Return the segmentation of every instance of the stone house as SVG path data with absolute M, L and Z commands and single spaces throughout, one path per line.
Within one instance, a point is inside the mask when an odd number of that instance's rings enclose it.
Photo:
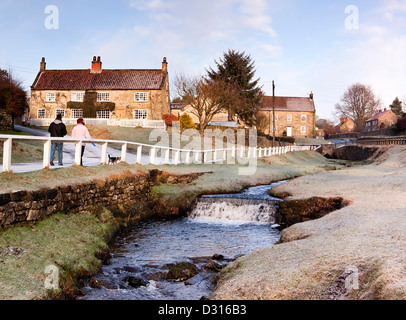
M 336 133 L 347 133 L 354 132 L 356 126 L 355 122 L 350 118 L 352 117 L 344 117 L 340 119 L 340 122 L 335 128 Z
M 366 121 L 366 131 L 369 132 L 383 129 L 392 127 L 393 125 L 397 123 L 398 119 L 398 116 L 391 110 L 387 110 L 386 107 L 383 111 L 381 108 L 378 113 L 374 115 Z
M 277 137 L 287 136 L 288 137 L 314 138 L 316 134 L 316 128 L 315 124 L 316 118 L 316 112 L 313 94 L 312 92 L 308 97 L 275 97 L 274 110 L 275 108 L 275 126 L 274 130 Z M 263 106 L 260 111 L 265 117 L 267 124 L 267 128 L 263 131 L 267 134 L 272 135 L 273 121 L 273 96 L 263 96 Z
M 197 116 L 193 113 L 193 109 L 190 105 L 186 105 L 181 103 L 172 103 L 171 106 L 171 114 L 176 115 L 174 116 L 180 117 L 183 113 L 187 113 L 192 119 L 195 124 L 199 124 L 199 120 Z M 228 113 L 226 112 L 222 112 L 217 114 L 213 116 L 212 122 L 219 123 L 228 123 Z
M 162 120 L 162 115 L 170 113 L 170 103 L 168 69 L 168 63 L 164 57 L 161 69 L 103 69 L 100 57 L 93 57 L 90 69 L 76 70 L 47 70 L 44 57 L 40 64 L 40 70 L 31 87 L 30 119 L 54 119 L 59 112 L 66 118 L 75 119 L 81 117 L 85 118 L 110 119 Z

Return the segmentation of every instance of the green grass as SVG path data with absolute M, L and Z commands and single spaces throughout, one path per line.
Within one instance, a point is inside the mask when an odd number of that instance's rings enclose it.
M 58 214 L 38 223 L 14 228 L 0 232 L 0 299 L 7 300 L 16 300 L 45 299 L 72 293 L 75 283 L 76 277 L 94 273 L 101 267 L 101 261 L 95 256 L 108 248 L 106 241 L 113 233 L 116 227 L 110 221 L 103 223 L 99 218 L 84 213 L 82 214 Z M 45 272 L 45 268 L 51 265 L 56 266 L 59 271 L 59 282 L 61 290 L 51 292 L 45 288 L 45 281 L 48 276 Z M 14 251 L 19 250 L 19 254 L 10 254 L 9 248 L 13 248 Z
M 43 144 L 39 142 L 19 141 L 17 142 L 13 142 L 12 151 L 12 163 L 25 163 L 42 161 L 43 157 Z M 21 131 L 15 130 L 8 130 L 6 131 L 0 131 L 0 134 L 9 135 L 17 135 L 32 136 L 29 134 Z M 0 144 L 0 151 L 1 149 L 0 160 L 2 163 L 3 159 L 3 146 L 4 145 Z

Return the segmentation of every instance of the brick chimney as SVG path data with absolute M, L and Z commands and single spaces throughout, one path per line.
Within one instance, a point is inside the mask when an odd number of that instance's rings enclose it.
M 42 57 L 42 59 L 40 65 L 40 72 L 42 72 L 46 70 L 46 66 L 45 57 Z
M 101 73 L 102 71 L 102 64 L 100 56 L 96 58 L 96 56 L 94 56 L 93 59 L 91 66 L 91 73 Z
M 168 67 L 167 58 L 165 57 L 163 58 L 162 67 L 162 71 L 163 73 L 167 73 L 168 71 Z
M 311 90 L 310 96 L 310 100 L 313 100 L 314 96 L 312 91 Z

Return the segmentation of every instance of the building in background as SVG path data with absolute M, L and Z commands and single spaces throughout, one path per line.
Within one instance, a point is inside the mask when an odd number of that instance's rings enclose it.
M 315 130 L 316 112 L 313 93 L 312 93 L 307 97 L 275 97 L 274 106 L 273 104 L 273 96 L 263 96 L 263 106 L 260 112 L 266 117 L 267 128 L 263 129 L 266 134 L 273 135 L 272 131 L 275 130 L 275 136 L 280 137 L 286 136 L 289 137 L 313 138 L 316 134 Z M 275 112 L 275 127 L 273 127 L 273 105 Z
M 350 133 L 355 131 L 356 126 L 355 122 L 350 118 L 352 117 L 344 117 L 340 119 L 340 122 L 335 128 L 336 133 Z
M 397 123 L 399 117 L 391 110 L 389 108 L 389 110 L 385 108 L 384 110 L 380 109 L 378 113 L 374 115 L 366 121 L 366 132 L 369 132 L 383 129 L 392 127 L 393 125 Z
M 170 103 L 168 69 L 168 63 L 164 57 L 161 69 L 103 69 L 100 57 L 93 57 L 90 69 L 78 70 L 47 70 L 44 57 L 40 64 L 40 70 L 31 88 L 30 119 L 54 119 L 60 112 L 65 119 L 76 119 L 80 117 L 92 119 L 107 119 L 148 120 L 162 121 L 162 115 L 170 113 Z

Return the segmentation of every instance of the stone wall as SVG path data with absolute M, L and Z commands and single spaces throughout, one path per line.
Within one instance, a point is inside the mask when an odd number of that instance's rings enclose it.
M 50 189 L 45 189 L 34 191 L 18 191 L 4 194 L 0 194 L 0 228 L 7 228 L 19 223 L 40 220 L 58 212 L 66 212 L 77 213 L 85 211 L 98 206 L 103 206 L 109 209 L 116 215 L 123 214 L 122 218 L 129 220 L 133 219 L 137 220 L 141 216 L 147 214 L 154 209 L 154 202 L 158 199 L 153 199 L 151 192 L 151 188 L 158 183 L 190 183 L 200 175 L 171 175 L 165 172 L 155 170 L 151 170 L 131 175 L 127 174 L 120 176 L 111 177 L 104 180 L 100 180 L 74 185 L 61 186 Z M 168 212 L 163 212 L 161 207 L 159 214 L 172 214 L 177 211 L 172 208 L 166 208 Z

